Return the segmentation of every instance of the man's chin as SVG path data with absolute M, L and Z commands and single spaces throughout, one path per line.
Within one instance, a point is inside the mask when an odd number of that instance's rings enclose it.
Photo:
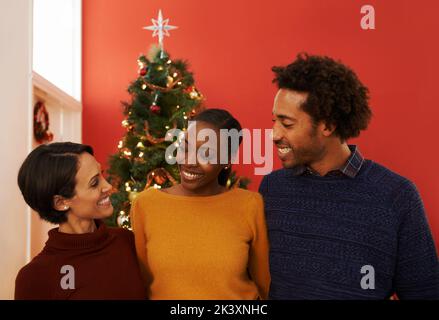
M 287 160 L 281 160 L 281 165 L 282 163 L 283 168 L 288 169 L 295 167 L 296 165 L 295 161 L 289 159 Z

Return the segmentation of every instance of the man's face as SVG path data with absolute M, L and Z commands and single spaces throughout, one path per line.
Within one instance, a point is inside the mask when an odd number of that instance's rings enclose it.
M 300 165 L 305 165 L 309 166 L 323 157 L 326 151 L 320 132 L 320 124 L 314 125 L 310 116 L 299 107 L 307 100 L 307 93 L 298 92 L 286 89 L 280 89 L 277 94 L 274 101 L 273 116 L 273 141 L 277 147 L 278 155 L 284 168 L 291 168 Z

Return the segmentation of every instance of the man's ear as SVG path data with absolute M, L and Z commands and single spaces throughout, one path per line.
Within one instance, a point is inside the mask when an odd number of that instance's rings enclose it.
M 53 207 L 58 211 L 66 211 L 70 209 L 70 201 L 67 199 L 59 195 L 55 195 L 53 199 Z
M 336 128 L 336 125 L 323 122 L 320 124 L 323 126 L 321 131 L 324 136 L 327 137 L 331 136 L 334 132 Z

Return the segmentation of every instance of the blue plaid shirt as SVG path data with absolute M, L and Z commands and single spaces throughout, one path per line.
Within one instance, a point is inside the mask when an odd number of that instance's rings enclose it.
M 345 164 L 341 168 L 329 171 L 325 176 L 325 177 L 345 175 L 351 178 L 355 178 L 364 163 L 364 159 L 360 152 L 358 147 L 355 145 L 349 145 L 349 149 L 351 150 L 351 155 Z M 309 167 L 302 165 L 300 165 L 293 168 L 292 170 L 294 176 L 303 175 L 313 175 L 320 176 L 320 174 Z

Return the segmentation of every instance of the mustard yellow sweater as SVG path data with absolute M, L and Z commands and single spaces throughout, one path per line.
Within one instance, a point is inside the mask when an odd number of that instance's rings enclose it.
M 150 187 L 138 196 L 132 205 L 131 220 L 135 238 L 136 249 L 149 299 L 220 299 L 267 299 L 270 280 L 268 260 L 268 243 L 262 196 L 257 193 L 241 189 L 234 189 L 218 195 L 202 197 L 193 197 L 173 195 Z

